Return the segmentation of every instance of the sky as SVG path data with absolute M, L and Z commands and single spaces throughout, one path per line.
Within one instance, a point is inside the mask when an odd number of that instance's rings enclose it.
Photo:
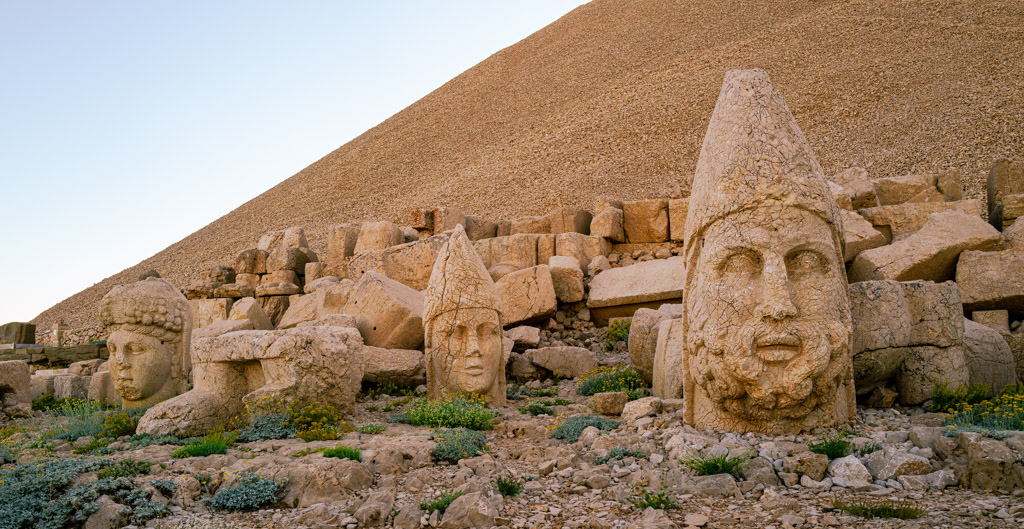
M 521 40 L 585 2 L 578 0 L 484 0 L 283 2 L 241 1 L 196 2 L 30 1 L 0 0 L 0 208 L 0 323 L 29 320 L 56 303 L 156 253 L 267 190 L 417 100 L 490 55 Z

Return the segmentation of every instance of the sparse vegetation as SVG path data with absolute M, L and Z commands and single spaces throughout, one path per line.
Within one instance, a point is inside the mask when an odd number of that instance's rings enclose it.
M 655 509 L 668 510 L 675 507 L 675 500 L 671 498 L 664 485 L 661 491 L 656 493 L 647 490 L 641 487 L 640 494 L 630 496 L 629 501 L 637 510 L 643 510 L 649 507 Z
M 452 429 L 444 429 L 433 432 L 431 438 L 437 442 L 431 453 L 433 461 L 445 461 L 456 464 L 459 460 L 481 455 L 486 447 L 486 438 L 483 433 L 459 427 Z
M 493 426 L 493 421 L 498 413 L 488 409 L 485 400 L 481 397 L 473 395 L 457 395 L 435 400 L 417 399 L 406 407 L 405 412 L 393 419 L 398 422 L 402 422 L 417 426 L 423 426 L 447 428 L 465 428 L 473 430 L 490 430 Z
M 613 366 L 604 366 L 582 374 L 577 380 L 577 391 L 580 395 L 591 396 L 597 393 L 623 391 L 629 393 L 632 400 L 642 395 L 639 390 L 646 388 L 646 381 L 630 366 L 620 364 Z
M 886 502 L 858 502 L 847 504 L 835 497 L 832 504 L 834 509 L 852 515 L 868 519 L 894 519 L 908 520 L 921 518 L 925 514 L 924 510 L 909 502 L 900 502 L 896 503 Z
M 741 466 L 753 456 L 750 453 L 746 452 L 737 456 L 732 456 L 727 448 L 725 452 L 718 455 L 703 455 L 698 453 L 688 458 L 680 459 L 680 463 L 700 475 L 705 476 L 725 473 L 736 476 Z
M 201 457 L 217 454 L 225 454 L 229 446 L 234 443 L 235 437 L 231 434 L 223 432 L 213 432 L 189 444 L 183 446 L 175 450 L 171 455 L 176 458 Z
M 946 433 L 952 435 L 960 431 L 973 431 L 994 437 L 1005 435 L 999 432 L 1008 431 L 1019 431 L 1024 430 L 1024 385 L 1008 385 L 997 397 L 974 404 L 967 404 L 957 411 L 949 415 L 946 420 L 947 429 Z
M 608 331 L 608 339 L 614 342 L 617 341 L 624 341 L 628 340 L 631 324 L 631 319 L 620 318 L 620 319 L 611 320 Z
M 578 441 L 579 437 L 583 430 L 592 425 L 602 431 L 611 431 L 618 427 L 619 423 L 613 420 L 592 416 L 574 416 L 563 420 L 559 415 L 548 427 L 551 437 L 565 440 L 571 443 Z
M 633 457 L 639 459 L 641 459 L 645 457 L 642 452 L 621 447 L 616 447 L 609 450 L 607 455 L 595 457 L 595 464 L 600 465 L 613 460 L 621 460 L 627 457 Z
M 445 511 L 455 499 L 463 495 L 463 493 L 449 490 L 442 493 L 432 501 L 421 503 L 419 507 L 428 513 L 436 511 L 443 515 Z
M 934 385 L 932 398 L 928 407 L 929 411 L 955 413 L 963 410 L 966 406 L 979 404 L 987 399 L 991 392 L 990 386 L 982 383 L 975 383 L 968 386 L 960 385 L 954 390 L 950 390 L 945 382 L 941 382 Z
M 507 497 L 511 497 L 517 495 L 523 489 L 523 481 L 515 478 L 506 478 L 500 477 L 495 480 L 496 487 L 501 495 Z
M 131 436 L 135 435 L 139 420 L 145 411 L 144 407 L 143 408 L 127 409 L 107 412 L 103 419 L 101 435 L 104 437 L 117 438 L 124 436 Z
M 846 439 L 855 432 L 847 430 L 831 436 L 825 436 L 818 441 L 808 444 L 808 448 L 812 452 L 826 455 L 831 460 L 844 457 L 852 453 L 852 443 Z
M 153 463 L 146 461 L 142 461 L 126 458 L 103 467 L 97 473 L 97 479 L 118 478 L 132 478 L 140 474 L 148 474 Z
M 342 459 L 349 459 L 354 461 L 362 462 L 360 449 L 343 445 L 334 448 L 324 449 L 322 452 L 325 457 L 330 457 Z
M 247 473 L 240 476 L 235 480 L 234 484 L 221 489 L 217 493 L 209 502 L 211 509 L 218 511 L 254 511 L 277 502 L 285 483 L 281 481 L 276 481 L 251 473 Z
M 525 386 L 515 385 L 517 386 L 511 386 L 506 389 L 506 398 L 509 400 L 517 400 L 526 397 L 551 397 L 557 395 L 557 388 L 539 389 L 532 389 Z
M 554 410 L 548 406 L 538 402 L 534 402 L 518 408 L 519 411 L 524 414 L 528 414 L 533 416 L 546 415 L 555 415 Z
M 386 424 L 376 423 L 370 423 L 359 426 L 356 431 L 362 434 L 368 434 L 373 435 L 381 433 L 386 430 L 387 426 Z
M 881 445 L 875 442 L 870 442 L 855 450 L 858 457 L 862 457 L 866 455 L 877 451 L 882 449 Z

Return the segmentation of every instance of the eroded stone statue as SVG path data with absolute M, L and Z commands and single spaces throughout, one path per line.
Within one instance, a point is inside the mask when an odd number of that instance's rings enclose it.
M 706 134 L 695 173 L 685 231 L 684 333 L 683 375 L 686 420 L 697 428 L 770 433 L 794 433 L 847 422 L 856 413 L 850 350 L 851 315 L 847 291 L 839 210 L 814 154 L 779 93 L 763 70 L 735 70 L 727 73 Z
M 163 279 L 152 277 L 138 282 L 115 287 L 102 298 L 100 305 L 102 323 L 111 331 L 107 341 L 110 357 L 108 365 L 115 391 L 121 398 L 123 407 L 147 407 L 180 394 L 188 389 L 189 357 L 192 315 L 188 302 L 178 289 Z
M 506 401 L 506 385 L 501 304 L 491 277 L 460 224 L 441 249 L 433 269 L 425 296 L 424 310 L 426 362 L 428 394 L 432 399 L 453 393 L 471 393 L 485 397 L 492 406 L 503 406 Z

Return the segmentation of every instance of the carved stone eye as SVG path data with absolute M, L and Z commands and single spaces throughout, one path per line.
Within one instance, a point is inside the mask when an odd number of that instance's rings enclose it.
M 787 260 L 787 269 L 791 278 L 798 278 L 806 276 L 810 274 L 822 274 L 827 271 L 828 265 L 826 261 L 818 252 L 810 250 L 804 250 L 791 255 Z
M 730 255 L 721 263 L 720 268 L 721 273 L 725 275 L 734 276 L 752 277 L 759 273 L 761 268 L 759 259 L 754 254 L 747 252 L 737 252 Z

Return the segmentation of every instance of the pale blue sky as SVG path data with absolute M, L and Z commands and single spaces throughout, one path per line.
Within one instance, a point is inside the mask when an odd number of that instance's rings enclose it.
M 0 231 L 0 322 L 28 320 L 57 302 L 165 248 L 259 194 L 418 99 L 495 52 L 517 42 L 585 2 L 578 0 L 315 2 L 202 2 L 20 1 L 0 0 L 0 195 L 4 218 Z

